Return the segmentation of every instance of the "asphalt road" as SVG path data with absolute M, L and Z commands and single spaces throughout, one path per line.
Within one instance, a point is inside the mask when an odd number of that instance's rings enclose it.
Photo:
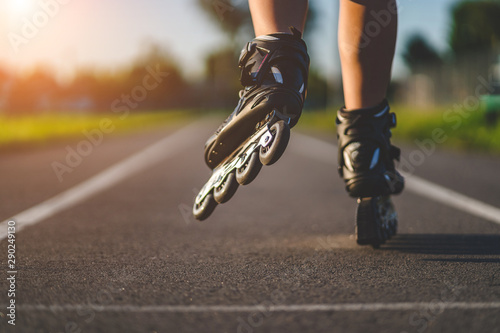
M 134 160 L 143 166 L 101 189 L 64 206 L 51 205 L 54 210 L 35 210 L 31 216 L 37 223 L 23 228 L 19 221 L 16 237 L 15 326 L 9 325 L 7 305 L 10 300 L 7 262 L 8 240 L 1 240 L 0 332 L 246 332 L 500 332 L 500 224 L 409 190 L 394 200 L 400 217 L 399 235 L 378 250 L 357 246 L 353 237 L 355 202 L 347 196 L 336 172 L 333 134 L 321 137 L 321 143 L 293 133 L 289 149 L 276 165 L 264 168 L 256 182 L 239 189 L 232 201 L 217 208 L 212 217 L 201 224 L 188 215 L 196 191 L 209 178 L 209 172 L 202 159 L 203 143 L 218 122 L 195 123 L 176 134 L 176 127 L 160 128 L 147 132 L 107 137 L 58 180 L 52 162 L 65 162 L 69 147 L 77 148 L 81 141 L 55 144 L 42 148 L 0 152 L 0 220 L 5 220 L 82 183 L 99 173 L 171 135 L 178 135 L 155 150 Z M 444 151 L 439 148 L 412 171 L 417 176 L 491 206 L 500 207 L 500 157 Z M 407 145 L 404 157 L 417 149 Z

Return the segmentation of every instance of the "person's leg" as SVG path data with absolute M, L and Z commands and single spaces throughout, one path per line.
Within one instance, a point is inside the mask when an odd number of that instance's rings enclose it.
M 304 28 L 308 6 L 308 0 L 249 0 L 249 4 L 256 37 L 257 36 L 266 35 L 276 33 L 290 33 L 289 27 L 292 26 L 302 32 L 304 31 Z
M 345 106 L 339 110 L 337 117 L 338 151 L 339 171 L 344 180 L 348 193 L 353 197 L 358 198 L 358 206 L 356 216 L 356 237 L 358 244 L 377 247 L 396 232 L 397 220 L 389 195 L 401 193 L 404 186 L 404 179 L 395 169 L 394 159 L 399 159 L 400 151 L 390 143 L 391 130 L 396 124 L 395 116 L 391 112 L 385 96 L 390 80 L 397 30 L 397 13 L 395 0 L 340 0 L 341 6 L 339 22 L 339 47 L 341 58 L 344 88 Z
M 340 8 L 338 42 L 342 67 L 344 94 L 346 109 L 357 109 L 375 106 L 385 99 L 387 90 L 390 80 L 392 63 L 394 54 L 397 31 L 397 12 L 395 0 L 340 0 Z
M 240 99 L 237 106 L 231 114 L 205 143 L 205 161 L 215 176 L 210 178 L 196 198 L 193 208 L 193 215 L 200 220 L 206 219 L 219 203 L 227 202 L 235 192 L 239 184 L 246 185 L 255 179 L 262 165 L 271 165 L 280 158 L 287 146 L 291 128 L 296 124 L 301 115 L 307 90 L 307 81 L 309 66 L 309 58 L 306 45 L 302 37 L 308 5 L 308 0 L 249 0 L 255 31 L 257 37 L 245 45 L 240 55 L 238 64 L 241 71 L 240 80 L 243 87 L 239 95 Z

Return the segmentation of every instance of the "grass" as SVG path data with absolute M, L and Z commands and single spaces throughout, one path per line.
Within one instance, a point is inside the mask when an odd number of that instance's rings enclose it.
M 488 125 L 485 116 L 484 110 L 480 109 L 468 111 L 465 107 L 459 109 L 451 107 L 421 112 L 423 111 L 417 109 L 403 108 L 398 114 L 398 128 L 394 131 L 396 139 L 410 140 L 415 142 L 417 140 L 433 139 L 434 134 L 440 131 L 444 140 L 443 145 L 455 149 L 480 151 L 494 153 L 500 153 L 500 124 L 492 125 Z
M 36 143 L 43 143 L 56 139 L 77 137 L 81 137 L 85 131 L 99 130 L 105 124 L 106 134 L 122 133 L 129 131 L 135 131 L 160 125 L 175 123 L 188 120 L 191 117 L 192 113 L 184 111 L 170 111 L 168 112 L 145 112 L 131 113 L 122 119 L 119 115 L 107 114 L 70 114 L 66 113 L 58 114 L 49 114 L 28 116 L 10 117 L 0 115 L 0 146 L 5 146 L 13 144 Z
M 108 123 L 113 127 L 112 134 L 139 130 L 161 125 L 174 124 L 192 119 L 197 113 L 185 111 L 170 111 L 168 112 L 143 112 L 133 113 L 121 119 L 119 115 L 101 114 L 50 114 L 34 116 L 10 117 L 0 116 L 0 146 L 6 146 L 19 143 L 44 143 L 55 139 L 82 138 L 83 132 L 99 128 L 104 118 L 108 119 Z M 428 110 L 396 105 L 392 108 L 398 115 L 398 125 L 394 132 L 395 140 L 411 142 L 440 138 L 438 145 L 464 150 L 477 150 L 496 154 L 500 153 L 500 122 L 493 126 L 487 126 L 483 108 L 471 111 L 442 107 Z M 297 127 L 306 130 L 334 133 L 335 129 L 335 122 L 336 110 L 331 109 L 324 111 L 314 111 L 304 112 Z
M 454 149 L 481 151 L 491 153 L 500 153 L 500 122 L 492 126 L 488 126 L 485 117 L 485 113 L 483 107 L 468 111 L 466 108 L 440 107 L 429 110 L 396 105 L 391 108 L 397 113 L 398 127 L 393 131 L 395 140 L 413 142 L 427 140 L 434 140 L 437 144 Z M 308 112 L 304 113 L 298 126 L 304 130 L 334 131 L 336 110 L 330 109 L 325 111 Z

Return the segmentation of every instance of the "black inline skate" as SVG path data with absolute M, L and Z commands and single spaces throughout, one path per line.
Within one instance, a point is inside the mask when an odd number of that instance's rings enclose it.
M 390 144 L 391 128 L 396 127 L 396 119 L 395 114 L 391 112 L 388 104 L 386 100 L 375 107 L 348 111 L 344 109 L 339 110 L 336 121 L 337 125 L 339 172 L 345 181 L 346 189 L 350 196 L 358 198 L 358 204 L 356 216 L 356 235 L 358 244 L 378 247 L 397 232 L 397 215 L 391 200 L 390 195 L 401 193 L 404 187 L 404 178 L 395 170 L 394 159 L 399 160 L 400 149 Z
M 240 100 L 234 111 L 208 140 L 205 145 L 205 161 L 213 171 L 211 177 L 201 190 L 195 199 L 193 214 L 196 219 L 204 220 L 211 214 L 217 205 L 226 202 L 233 196 L 239 185 L 246 185 L 255 179 L 263 165 L 271 165 L 279 159 L 286 148 L 290 135 L 290 130 L 297 122 L 301 114 L 306 95 L 309 60 L 306 46 L 299 31 L 292 27 L 291 34 L 280 33 L 257 37 L 242 50 L 239 62 L 241 73 L 240 80 L 244 88 L 240 93 Z

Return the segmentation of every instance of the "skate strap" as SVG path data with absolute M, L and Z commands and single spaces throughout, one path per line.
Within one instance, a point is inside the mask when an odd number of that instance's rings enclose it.
M 271 71 L 271 63 L 280 58 L 285 58 L 292 59 L 307 72 L 309 64 L 309 58 L 307 54 L 307 48 L 304 42 L 300 39 L 301 33 L 296 28 L 291 29 L 293 35 L 287 34 L 273 34 L 259 37 L 248 43 L 242 50 L 239 59 L 239 67 L 241 71 L 240 82 L 244 86 L 260 85 L 265 74 Z
M 253 85 L 258 82 L 259 73 L 260 73 L 269 57 L 271 51 L 262 47 L 258 47 L 255 42 L 249 42 L 246 46 L 242 51 L 240 55 L 239 64 L 241 71 L 240 81 L 243 86 L 248 86 Z M 257 67 L 256 71 L 253 70 Z M 251 60 L 252 56 L 254 59 Z
M 239 67 L 242 68 L 247 62 L 254 50 L 257 45 L 254 43 L 250 42 L 249 41 L 241 51 L 239 59 Z

